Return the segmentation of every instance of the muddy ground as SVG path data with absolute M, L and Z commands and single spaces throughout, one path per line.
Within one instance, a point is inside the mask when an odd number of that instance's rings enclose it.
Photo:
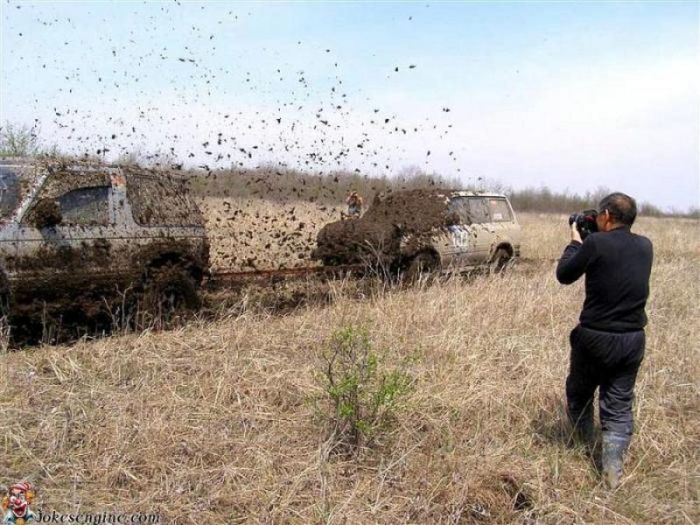
M 199 200 L 197 209 L 181 173 L 125 166 L 119 171 L 98 164 L 40 164 L 38 172 L 50 174 L 29 212 L 32 223 L 56 223 L 57 199 L 76 189 L 89 189 L 110 186 L 122 212 L 130 212 L 139 227 L 131 231 L 120 223 L 118 210 L 116 225 L 98 222 L 79 228 L 88 235 L 79 247 L 50 226 L 41 230 L 45 245 L 32 252 L 21 246 L 17 253 L 3 253 L 7 269 L 24 276 L 11 291 L 13 309 L 10 319 L 16 339 L 21 342 L 53 341 L 90 334 L 104 333 L 129 326 L 143 327 L 152 322 L 153 316 L 134 314 L 134 303 L 147 282 L 146 267 L 164 253 L 177 253 L 185 257 L 188 273 L 198 282 L 209 267 L 212 272 L 249 272 L 318 266 L 318 260 L 356 263 L 379 247 L 389 257 L 396 256 L 400 236 L 411 235 L 417 243 L 446 227 L 448 191 L 439 189 L 396 191 L 364 197 L 371 203 L 361 219 L 339 221 L 342 203 L 334 207 L 312 201 L 246 200 L 215 197 Z M 317 292 L 287 292 L 287 284 L 267 283 L 272 294 L 235 290 L 233 303 L 244 297 L 268 297 L 258 303 L 279 308 L 303 303 Z M 205 224 L 210 246 L 209 264 L 206 258 L 178 227 Z M 322 250 L 314 254 L 318 237 L 324 241 Z M 113 230 L 125 227 L 119 238 Z M 48 198 L 55 206 L 43 206 Z

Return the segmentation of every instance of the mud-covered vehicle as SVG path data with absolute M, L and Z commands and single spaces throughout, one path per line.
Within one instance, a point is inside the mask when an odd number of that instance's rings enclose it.
M 198 302 L 198 289 L 208 268 L 209 248 L 201 212 L 187 193 L 181 180 L 171 174 L 132 167 L 117 167 L 79 162 L 65 163 L 42 161 L 2 160 L 0 164 L 0 296 L 3 313 L 12 314 L 27 312 L 38 307 L 58 309 L 59 313 L 77 310 L 88 311 L 103 308 L 108 301 L 125 302 L 128 298 L 140 297 L 152 308 L 195 307 Z
M 340 221 L 328 224 L 318 233 L 316 249 L 312 252 L 312 258 L 322 261 L 324 265 L 364 264 L 374 265 L 393 275 L 417 276 L 422 272 L 441 270 L 464 270 L 485 265 L 500 271 L 510 260 L 520 255 L 521 230 L 509 201 L 504 195 L 454 190 L 407 190 L 378 195 L 366 213 L 360 219 Z

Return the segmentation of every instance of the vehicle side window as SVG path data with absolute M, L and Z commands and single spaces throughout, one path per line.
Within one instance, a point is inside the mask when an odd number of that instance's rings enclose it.
M 199 225 L 203 224 L 203 217 L 184 187 L 184 183 L 164 175 L 162 176 L 130 174 L 127 178 L 127 193 L 131 205 L 133 217 L 137 224 L 144 226 L 178 226 Z
M 108 203 L 109 187 L 103 186 L 102 187 L 84 188 L 74 190 L 61 195 L 57 200 L 61 209 L 62 223 L 73 225 L 101 225 L 105 226 L 109 224 L 109 207 Z
M 484 198 L 476 197 L 468 198 L 469 208 L 469 214 L 472 223 L 485 223 L 490 222 L 489 210 L 487 200 Z
M 449 202 L 448 207 L 448 213 L 457 213 L 460 219 L 461 224 L 469 224 L 469 211 L 467 199 L 464 197 L 452 197 Z
M 489 208 L 491 217 L 493 222 L 512 222 L 512 217 L 510 209 L 505 199 L 497 198 L 489 199 Z

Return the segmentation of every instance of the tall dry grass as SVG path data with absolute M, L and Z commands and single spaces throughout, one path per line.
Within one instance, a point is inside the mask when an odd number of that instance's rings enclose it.
M 562 412 L 563 382 L 567 371 L 569 330 L 574 326 L 583 297 L 582 283 L 563 288 L 554 280 L 554 261 L 565 244 L 567 231 L 563 217 L 523 216 L 526 256 L 543 259 L 501 277 L 476 276 L 407 289 L 380 290 L 358 296 L 355 282 L 331 282 L 332 305 L 307 307 L 280 317 L 251 307 L 213 322 L 193 322 L 180 330 L 85 341 L 70 347 L 44 347 L 0 356 L 0 436 L 0 481 L 7 484 L 26 477 L 38 486 L 37 508 L 62 512 L 80 510 L 159 512 L 166 523 L 586 523 L 699 523 L 700 448 L 698 331 L 700 327 L 700 235 L 697 222 L 645 219 L 636 229 L 651 236 L 656 248 L 650 298 L 647 354 L 639 375 L 635 413 L 637 430 L 629 453 L 623 486 L 615 492 L 606 491 L 583 448 L 567 446 L 568 429 Z M 317 379 L 318 356 L 334 330 L 351 325 L 365 325 L 385 364 L 406 363 L 414 385 L 392 425 L 373 449 L 361 449 L 355 457 L 333 456 L 312 400 L 323 393 Z

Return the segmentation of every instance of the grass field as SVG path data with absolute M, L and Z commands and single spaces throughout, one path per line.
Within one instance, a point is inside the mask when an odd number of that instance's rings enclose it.
M 0 484 L 28 478 L 39 488 L 35 509 L 63 511 L 159 512 L 164 523 L 584 523 L 700 523 L 700 418 L 698 334 L 700 330 L 700 223 L 688 220 L 641 218 L 634 230 L 652 238 L 656 252 L 648 308 L 647 352 L 637 384 L 636 433 L 628 456 L 623 486 L 612 494 L 604 488 L 585 449 L 567 444 L 568 430 L 562 410 L 563 386 L 568 364 L 568 333 L 576 322 L 584 294 L 582 282 L 565 288 L 555 281 L 553 261 L 567 243 L 566 217 L 522 214 L 525 258 L 540 259 L 500 277 L 478 276 L 410 288 L 385 289 L 342 280 L 329 283 L 330 304 L 311 305 L 283 315 L 250 305 L 222 311 L 216 320 L 197 320 L 170 332 L 148 332 L 79 343 L 72 346 L 46 346 L 0 356 L 0 436 Z M 334 453 L 325 419 L 320 357 L 335 331 L 352 326 L 366 327 L 382 371 L 400 366 L 412 384 L 375 442 L 348 455 Z M 254 214 L 278 216 L 279 225 L 291 206 L 252 202 L 235 225 L 219 226 L 234 212 L 212 200 L 207 216 L 214 227 L 214 260 L 223 266 L 240 252 L 239 238 L 248 243 L 246 257 L 278 262 L 283 253 L 264 248 L 276 238 L 255 234 L 267 227 Z M 299 206 L 288 223 L 289 233 L 297 231 L 299 222 L 311 225 L 297 241 L 309 243 L 316 228 L 337 213 Z M 289 263 L 302 260 L 291 254 Z

